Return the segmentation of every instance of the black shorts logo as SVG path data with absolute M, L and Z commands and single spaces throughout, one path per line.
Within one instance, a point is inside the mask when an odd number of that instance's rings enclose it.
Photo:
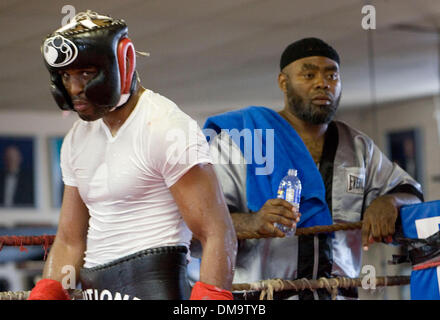
M 82 291 L 82 296 L 83 300 L 140 300 L 139 298 L 125 294 L 121 294 L 120 292 L 112 292 L 108 290 L 87 289 Z

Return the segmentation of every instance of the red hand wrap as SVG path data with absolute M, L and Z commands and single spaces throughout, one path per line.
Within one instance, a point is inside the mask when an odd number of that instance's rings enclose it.
M 190 300 L 233 300 L 233 296 L 231 292 L 227 290 L 219 288 L 213 285 L 208 284 L 198 281 L 194 286 L 191 293 Z
M 43 279 L 38 282 L 32 290 L 27 300 L 71 300 L 69 295 L 67 291 L 63 288 L 60 282 L 55 280 L 49 279 Z

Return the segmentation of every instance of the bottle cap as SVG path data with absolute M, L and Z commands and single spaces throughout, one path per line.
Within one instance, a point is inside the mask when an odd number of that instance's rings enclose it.
M 297 170 L 295 169 L 289 169 L 288 171 L 288 175 L 291 176 L 297 176 Z

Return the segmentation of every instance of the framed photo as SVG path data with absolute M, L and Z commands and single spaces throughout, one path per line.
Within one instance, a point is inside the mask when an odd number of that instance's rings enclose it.
M 33 137 L 0 136 L 0 208 L 18 208 L 35 207 L 36 194 L 35 189 L 35 142 Z
M 49 138 L 50 167 L 51 179 L 51 197 L 52 207 L 57 208 L 61 207 L 63 193 L 64 189 L 64 185 L 62 179 L 60 164 L 60 156 L 61 146 L 63 141 L 63 137 L 59 136 Z
M 396 163 L 417 181 L 422 184 L 422 166 L 420 145 L 420 133 L 418 129 L 405 129 L 407 130 L 396 131 L 388 133 L 387 136 L 388 147 L 390 160 Z

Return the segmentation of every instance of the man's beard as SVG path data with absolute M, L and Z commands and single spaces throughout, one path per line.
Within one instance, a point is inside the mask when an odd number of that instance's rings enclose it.
M 333 99 L 330 105 L 317 105 L 313 104 L 311 100 L 306 103 L 302 97 L 297 93 L 289 82 L 288 82 L 286 87 L 287 91 L 286 93 L 288 106 L 289 111 L 293 113 L 296 117 L 308 123 L 316 125 L 324 124 L 328 124 L 333 118 L 337 110 L 341 96 L 340 94 L 335 101 Z

